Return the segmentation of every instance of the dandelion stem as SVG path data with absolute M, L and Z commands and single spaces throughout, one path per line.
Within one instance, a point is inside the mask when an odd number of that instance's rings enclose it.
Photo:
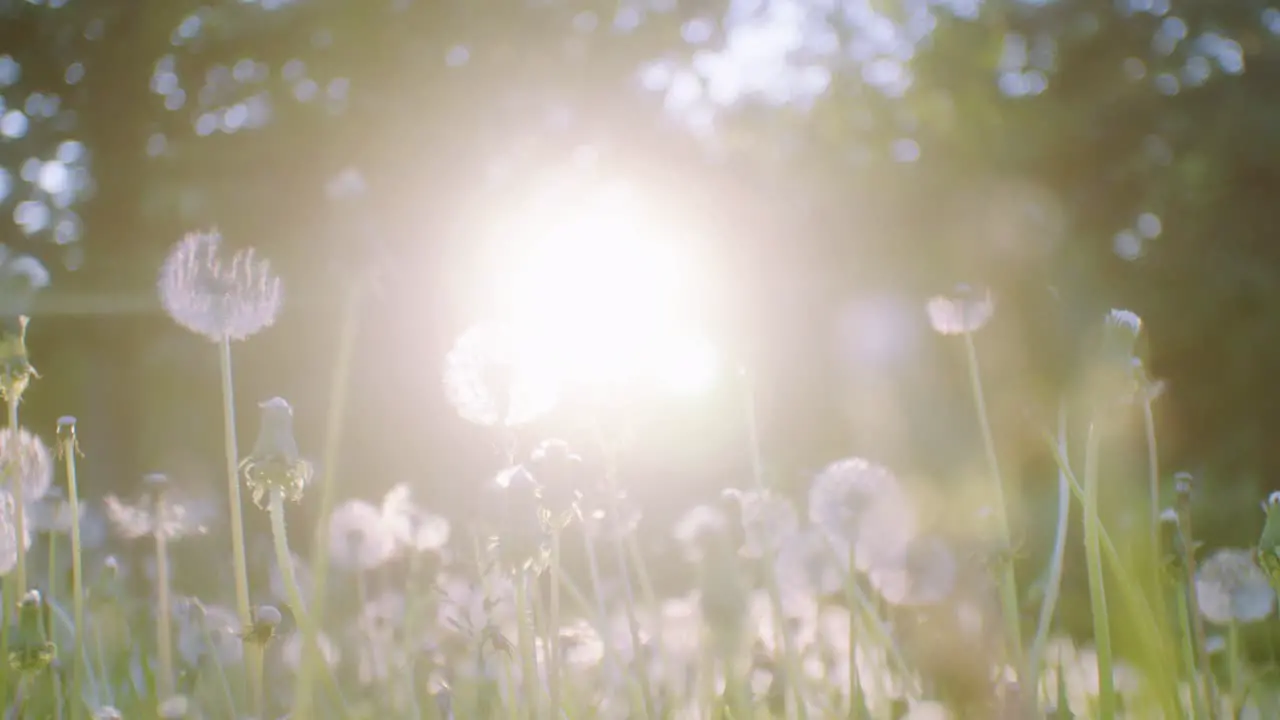
M 527 717 L 536 719 L 541 717 L 542 695 L 539 688 L 536 653 L 531 625 L 534 621 L 530 616 L 532 611 L 529 601 L 528 580 L 528 571 L 519 571 L 515 580 L 515 595 L 517 619 L 517 638 L 521 660 L 522 685 L 524 689 Z
M 549 595 L 548 622 L 548 678 L 551 709 L 554 717 L 558 718 L 561 711 L 561 678 L 560 674 L 561 660 L 560 621 L 561 529 L 559 525 L 551 530 L 550 546 L 549 577 L 550 582 Z
M 10 458 L 7 470 L 11 485 L 15 511 L 16 565 L 14 572 L 16 589 L 15 598 L 20 598 L 27 588 L 26 553 L 26 508 L 24 494 L 23 480 L 16 466 L 16 460 Z M 12 394 L 7 398 L 8 425 L 15 448 L 18 440 L 19 426 L 18 407 L 19 399 L 16 394 Z
M 319 521 L 313 544 L 313 586 L 317 588 L 312 618 L 317 627 L 323 626 L 324 594 L 321 590 L 326 587 L 329 561 L 329 547 L 322 534 L 332 512 L 336 497 L 335 468 L 337 463 L 347 396 L 347 380 L 352 366 L 357 337 L 361 289 L 359 283 L 349 291 L 345 306 L 337 357 L 330 382 L 330 403 L 325 436 L 324 459 L 321 467 Z M 306 640 L 303 645 L 302 660 L 295 683 L 294 717 L 306 719 L 310 711 L 310 690 L 319 657 L 318 648 Z
M 271 491 L 268 511 L 271 524 L 274 551 L 284 584 L 290 607 L 298 626 L 303 631 L 303 648 L 310 648 L 309 652 L 319 653 L 319 631 L 311 616 L 307 611 L 297 579 L 291 552 L 288 544 L 285 518 L 283 490 L 274 487 Z M 337 703 L 345 709 L 345 701 L 330 671 L 326 675 L 326 684 Z
M 995 512 L 1000 540 L 1006 546 L 999 580 L 1001 601 L 1007 636 L 1008 657 L 1013 667 L 1022 668 L 1022 645 L 1019 612 L 1019 599 L 1014 567 L 1010 526 L 1004 488 L 985 402 L 978 356 L 972 334 L 967 330 L 963 333 L 968 361 L 970 380 L 986 455 L 990 470 L 995 501 Z
M 1177 517 L 1179 533 L 1183 550 L 1184 588 L 1196 660 L 1205 686 L 1205 694 L 1213 717 L 1218 709 L 1217 694 L 1207 652 L 1204 624 L 1199 608 L 1196 590 L 1196 573 L 1195 544 L 1192 523 L 1189 492 L 1179 492 L 1178 497 Z
M 1243 673 L 1241 666 L 1239 627 L 1239 623 L 1233 618 L 1228 626 L 1227 645 L 1228 674 L 1229 678 L 1230 700 L 1232 712 L 1242 703 Z
M 174 669 L 172 651 L 172 639 L 170 603 L 170 583 L 167 540 L 163 523 L 158 522 L 154 535 L 156 558 L 157 626 L 158 659 L 160 667 L 159 688 L 162 700 L 174 694 Z M 161 517 L 163 512 L 159 506 L 164 500 L 157 499 L 156 517 Z
M 1099 720 L 1113 720 L 1115 716 L 1115 697 L 1109 617 L 1105 592 L 1099 532 L 1100 525 L 1099 510 L 1099 471 L 1100 439 L 1096 423 L 1090 423 L 1086 444 L 1085 475 L 1084 539 L 1093 625 L 1097 656 L 1099 691 Z
M 76 456 L 78 448 L 73 436 L 63 440 L 62 450 L 65 464 L 70 515 L 72 519 L 70 530 L 72 570 L 72 586 L 74 626 L 73 633 L 74 651 L 72 669 L 72 686 L 78 699 L 83 697 L 81 685 L 84 668 L 83 656 L 84 650 L 85 615 L 80 517 Z M 80 714 L 82 702 L 74 702 L 72 706 L 71 716 L 75 720 Z
M 1043 653 L 1054 618 L 1061 585 L 1069 525 L 1071 496 L 1069 483 L 1065 472 L 1059 467 L 1058 474 L 1058 506 L 1054 544 L 1050 564 L 1048 582 L 1040 611 L 1036 634 L 1033 640 L 1028 663 L 1027 682 L 1034 688 L 1038 682 Z M 1058 431 L 1058 451 L 1064 457 L 1068 456 L 1067 437 L 1067 413 L 1065 400 L 1059 406 Z M 1034 699 L 1034 692 L 1029 696 Z
M 230 337 L 224 336 L 219 343 L 219 353 L 224 429 L 224 443 L 229 511 L 237 610 L 243 628 L 249 628 L 253 622 L 249 591 L 239 480 L 239 454 L 237 444 L 231 350 Z M 261 653 L 250 645 L 246 645 L 245 664 L 256 715 L 264 716 L 264 703 Z
M 1187 594 L 1180 592 L 1177 597 L 1177 608 L 1181 629 L 1183 666 L 1189 682 L 1189 690 L 1191 697 L 1192 707 L 1197 717 L 1210 718 L 1208 708 L 1204 701 L 1202 689 L 1198 680 L 1197 663 L 1197 655 L 1193 636 L 1191 616 L 1188 607 Z

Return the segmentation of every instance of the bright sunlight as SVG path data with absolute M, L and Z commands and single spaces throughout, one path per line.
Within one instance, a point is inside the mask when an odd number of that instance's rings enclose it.
M 643 197 L 628 184 L 616 181 L 584 187 L 575 183 L 547 183 L 525 205 L 502 220 L 494 239 L 497 248 L 487 287 L 497 315 L 521 338 L 520 347 L 529 348 L 531 362 L 555 370 L 554 375 L 563 384 L 598 388 L 661 388 L 685 394 L 706 390 L 714 381 L 719 358 L 702 330 L 699 291 L 705 281 L 691 247 L 679 224 L 644 202 Z

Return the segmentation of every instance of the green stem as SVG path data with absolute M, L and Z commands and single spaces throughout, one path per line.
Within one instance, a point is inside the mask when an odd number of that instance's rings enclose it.
M 1158 692 L 1166 717 L 1179 716 L 1179 697 L 1176 683 L 1177 669 L 1169 664 L 1174 661 L 1153 610 L 1141 587 L 1127 570 L 1114 543 L 1105 527 L 1099 521 L 1098 533 L 1104 558 L 1111 567 L 1128 614 L 1128 619 L 1139 639 L 1140 650 L 1147 665 L 1153 686 L 1159 688 Z M 1086 493 L 1065 456 L 1061 453 L 1053 436 L 1045 432 L 1044 437 L 1057 465 L 1068 481 L 1073 495 L 1082 508 L 1086 505 Z
M 1228 624 L 1227 647 L 1230 696 L 1230 706 L 1234 714 L 1236 708 L 1240 707 L 1242 699 L 1243 673 L 1241 665 L 1239 629 L 1239 625 L 1234 619 Z
M 347 394 L 347 379 L 352 366 L 358 331 L 358 313 L 360 305 L 360 286 L 350 289 L 345 305 L 337 356 L 330 382 L 330 402 L 325 437 L 324 459 L 321 467 L 319 520 L 313 542 L 313 587 L 317 589 L 311 618 L 317 627 L 323 626 L 325 594 L 329 562 L 329 547 L 324 533 L 336 499 L 335 469 L 339 458 L 339 444 L 342 434 Z M 311 687 L 319 658 L 318 648 L 304 641 L 301 664 L 295 683 L 294 703 L 294 717 L 304 719 L 309 717 L 311 698 Z
M 71 543 L 73 609 L 74 627 L 73 634 L 74 650 L 72 672 L 72 686 L 76 694 L 77 702 L 73 703 L 71 715 L 74 720 L 79 717 L 82 707 L 83 690 L 81 684 L 84 669 L 83 665 L 85 618 L 81 536 L 76 457 L 78 450 L 74 438 L 68 438 L 63 446 L 68 492 L 69 507 L 72 520 L 70 529 Z
M 160 700 L 168 699 L 174 692 L 174 670 L 172 650 L 173 646 L 172 640 L 170 602 L 170 586 L 167 539 L 163 528 L 158 526 L 154 535 L 156 558 L 157 626 L 158 659 L 160 667 L 159 680 Z M 163 500 L 158 499 L 156 512 L 158 516 L 161 511 L 159 507 Z
M 1085 475 L 1084 540 L 1093 626 L 1097 655 L 1099 691 L 1099 720 L 1115 720 L 1115 695 L 1109 618 L 1104 583 L 1102 558 L 1099 533 L 1100 524 L 1099 511 L 1099 471 L 1100 439 L 1096 424 L 1091 422 L 1088 431 L 1085 462 Z
M 243 517 L 239 483 L 239 454 L 237 444 L 231 350 L 230 337 L 224 337 L 219 344 L 219 352 L 224 432 L 224 444 L 229 512 L 237 611 L 242 627 L 247 630 L 253 623 L 248 581 L 247 564 L 244 543 Z M 265 698 L 262 685 L 263 681 L 261 652 L 250 644 L 245 645 L 245 667 L 256 714 L 260 717 L 265 716 Z
M 285 587 L 291 611 L 299 628 L 303 634 L 303 649 L 311 648 L 310 652 L 319 654 L 319 630 L 312 616 L 308 613 L 296 575 L 291 551 L 288 544 L 283 492 L 278 488 L 272 488 L 268 511 L 272 530 L 273 548 Z M 330 668 L 325 675 L 327 689 L 345 713 L 345 700 L 339 689 Z
M 1007 637 L 1008 657 L 1013 667 L 1022 668 L 1022 645 L 1017 584 L 1013 562 L 1013 549 L 1004 487 L 986 407 L 978 357 L 972 334 L 966 331 L 963 335 L 967 354 L 971 387 L 974 397 L 986 456 L 992 479 L 992 485 L 999 538 L 1009 552 L 1004 553 L 999 581 L 1001 602 Z
M 1180 541 L 1184 551 L 1184 591 L 1188 608 L 1195 655 L 1202 679 L 1205 684 L 1205 694 L 1210 710 L 1210 717 L 1216 716 L 1219 710 L 1217 691 L 1208 656 L 1204 622 L 1200 612 L 1196 587 L 1197 564 L 1195 556 L 1195 544 L 1192 522 L 1189 494 L 1180 493 L 1177 510 Z
M 1184 662 L 1184 670 L 1187 676 L 1192 706 L 1196 716 L 1202 718 L 1210 718 L 1208 707 L 1205 703 L 1198 677 L 1195 644 L 1193 637 L 1191 617 L 1188 607 L 1186 592 L 1179 592 L 1177 596 L 1177 609 L 1182 631 L 1180 634 L 1182 639 L 1182 654 Z
M 542 704 L 541 693 L 539 689 L 537 665 L 533 634 L 530 629 L 531 617 L 527 579 L 525 571 L 520 571 L 515 578 L 515 595 L 517 619 L 517 639 L 521 661 L 521 670 L 524 699 L 529 718 L 540 718 L 539 708 Z
M 1048 581 L 1028 662 L 1028 681 L 1032 687 L 1037 686 L 1044 650 L 1053 621 L 1061 587 L 1070 516 L 1070 487 L 1065 472 L 1059 467 L 1058 474 L 1058 508 L 1054 543 L 1050 564 Z M 1058 451 L 1065 457 L 1068 453 L 1067 444 L 1067 415 L 1065 401 L 1059 407 Z M 1033 703 L 1035 694 L 1029 694 Z
M 20 598 L 27 589 L 26 550 L 26 527 L 23 479 L 17 468 L 11 465 L 7 469 L 10 479 L 15 511 L 15 530 L 17 554 L 17 562 L 15 570 L 16 598 Z M 10 397 L 7 402 L 8 416 L 8 425 L 15 448 L 18 440 L 19 427 L 18 412 L 18 397 Z

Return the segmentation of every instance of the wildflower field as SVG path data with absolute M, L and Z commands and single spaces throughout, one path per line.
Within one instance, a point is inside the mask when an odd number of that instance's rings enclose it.
M 442 391 L 461 418 L 492 435 L 503 470 L 484 479 L 485 509 L 475 517 L 444 518 L 409 484 L 398 484 L 378 502 L 344 498 L 332 471 L 353 362 L 354 309 L 372 286 L 353 284 L 335 370 L 325 447 L 299 448 L 287 398 L 262 398 L 259 418 L 236 418 L 232 346 L 269 330 L 286 299 L 280 279 L 250 250 L 226 253 L 217 233 L 191 233 L 174 247 L 158 276 L 161 304 L 176 323 L 205 338 L 220 360 L 225 436 L 225 485 L 210 488 L 155 473 L 144 478 L 137 494 L 88 504 L 77 485 L 77 471 L 95 458 L 82 455 L 73 416 L 49 428 L 24 427 L 21 400 L 31 384 L 59 382 L 36 372 L 42 349 L 26 345 L 27 317 L 7 321 L 0 339 L 0 387 L 9 415 L 0 443 L 6 478 L 0 500 L 0 570 L 4 578 L 2 702 L 8 718 L 788 718 L 1263 718 L 1280 716 L 1276 663 L 1245 641 L 1273 620 L 1280 575 L 1280 492 L 1260 501 L 1265 526 L 1255 548 L 1203 548 L 1191 523 L 1197 478 L 1159 468 L 1152 406 L 1162 391 L 1140 358 L 1141 319 L 1122 309 L 1099 318 L 1081 397 L 1063 403 L 1057 427 L 1034 428 L 1056 468 L 1053 545 L 1043 557 L 1023 553 L 1013 485 L 1002 474 L 983 394 L 983 328 L 998 309 L 991 292 L 961 286 L 919 308 L 969 374 L 983 477 L 966 501 L 944 496 L 869 457 L 833 457 L 798 497 L 771 488 L 759 442 L 749 368 L 731 367 L 722 380 L 741 389 L 743 451 L 754 471 L 714 503 L 690 507 L 672 529 L 648 526 L 619 481 L 628 451 L 627 417 L 600 387 L 569 404 L 536 340 L 500 324 L 479 324 L 462 335 L 443 361 Z M 230 567 L 234 585 L 190 595 L 173 582 L 173 555 L 195 541 L 211 575 Z M 1146 470 L 1120 484 L 1106 475 L 1106 449 L 1137 437 Z M 548 412 L 572 415 L 569 438 L 531 438 L 519 429 Z M 688 579 L 683 593 L 660 592 L 653 581 L 655 560 L 677 564 Z M 317 503 L 321 520 L 314 537 L 289 531 L 292 514 L 303 501 Z M 245 529 L 250 512 L 267 516 L 268 536 L 256 539 Z M 655 532 L 670 536 L 678 557 L 654 555 Z M 1067 632 L 1066 613 L 1087 618 L 1087 632 Z

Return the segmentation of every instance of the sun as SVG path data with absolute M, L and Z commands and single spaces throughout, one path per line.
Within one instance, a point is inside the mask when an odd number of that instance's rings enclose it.
M 661 388 L 690 393 L 706 390 L 715 380 L 716 354 L 702 329 L 705 279 L 680 225 L 643 202 L 643 198 L 625 182 L 607 182 L 586 187 L 553 185 L 534 195 L 526 207 L 506 216 L 489 282 L 490 298 L 500 320 L 517 333 L 528 362 L 540 365 L 543 376 L 554 376 L 563 384 L 607 388 Z

